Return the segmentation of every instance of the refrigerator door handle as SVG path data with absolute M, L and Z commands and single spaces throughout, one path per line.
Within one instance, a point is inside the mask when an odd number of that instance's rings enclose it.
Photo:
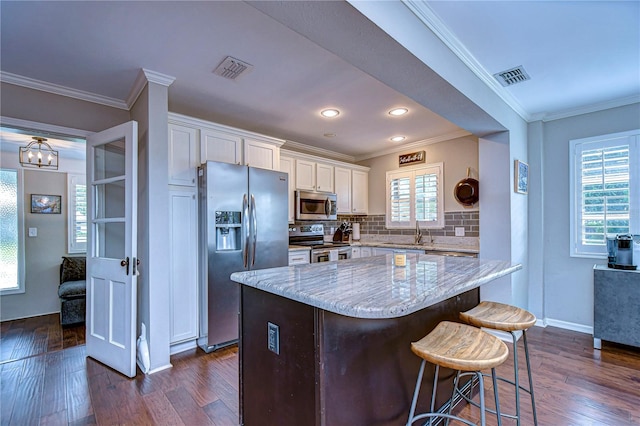
M 258 230 L 257 225 L 257 220 L 256 207 L 255 198 L 253 194 L 251 194 L 251 213 L 252 219 L 253 235 L 251 263 L 251 267 L 255 265 L 256 250 L 257 242 L 257 234 Z
M 244 267 L 247 268 L 248 266 L 249 241 L 250 237 L 249 222 L 249 207 L 247 194 L 244 194 L 243 199 L 243 219 L 242 217 L 243 231 L 245 240 L 243 246 L 242 254 Z

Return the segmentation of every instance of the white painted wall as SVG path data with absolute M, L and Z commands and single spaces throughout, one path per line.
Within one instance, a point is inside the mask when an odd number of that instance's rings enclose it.
M 536 262 L 531 268 L 538 270 L 537 277 L 542 271 L 544 304 L 543 308 L 546 319 L 549 324 L 591 333 L 593 324 L 593 282 L 592 271 L 593 265 L 605 263 L 605 259 L 599 260 L 569 257 L 569 140 L 631 130 L 640 128 L 640 103 L 543 123 L 531 123 L 530 133 L 535 134 L 535 143 L 541 143 L 541 147 L 531 146 L 529 152 L 536 155 L 531 159 L 541 162 L 535 166 L 542 169 L 542 186 L 543 190 L 542 207 L 543 217 L 536 215 L 530 223 L 530 235 L 543 235 L 543 239 L 530 239 L 530 253 L 542 253 L 542 257 L 538 256 L 531 256 L 531 260 Z
M 170 367 L 170 349 L 169 254 L 169 202 L 168 179 L 168 92 L 167 87 L 149 81 L 132 108 L 132 118 L 139 123 L 138 170 L 138 256 L 141 262 L 138 280 L 138 324 L 137 333 L 140 334 L 140 323 L 145 322 L 150 356 L 150 371 L 155 372 Z

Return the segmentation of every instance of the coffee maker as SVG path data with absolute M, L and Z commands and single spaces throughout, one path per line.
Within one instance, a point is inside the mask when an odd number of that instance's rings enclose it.
M 633 261 L 634 243 L 634 239 L 638 240 L 637 244 L 640 244 L 640 235 L 622 234 L 614 235 L 607 235 L 608 267 L 617 269 L 632 270 L 636 270 L 637 268 Z

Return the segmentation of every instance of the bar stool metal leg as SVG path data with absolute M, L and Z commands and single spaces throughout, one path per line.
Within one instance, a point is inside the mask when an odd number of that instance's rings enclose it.
M 525 357 L 527 366 L 527 370 L 529 381 L 529 391 L 531 399 L 534 424 L 534 426 L 538 425 L 536 410 L 534 392 L 533 382 L 532 378 L 530 360 L 528 346 L 526 336 L 526 330 L 523 330 L 523 342 L 525 353 Z
M 517 426 L 520 426 L 521 422 L 520 407 L 520 397 L 519 374 L 518 360 L 517 347 L 517 336 L 513 331 L 509 331 L 512 337 L 513 345 L 514 373 L 515 392 L 516 406 L 516 414 Z

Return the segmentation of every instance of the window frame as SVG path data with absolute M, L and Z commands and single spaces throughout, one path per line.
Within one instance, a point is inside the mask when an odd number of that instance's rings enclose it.
M 0 289 L 0 296 L 25 293 L 25 233 L 24 210 L 24 189 L 23 170 L 18 168 L 6 167 L 1 167 L 0 170 L 11 171 L 15 171 L 17 176 L 17 218 L 18 238 L 17 261 L 17 283 L 16 287 L 5 289 Z
M 578 139 L 570 140 L 570 152 L 569 156 L 570 170 L 570 245 L 569 250 L 570 257 L 577 257 L 602 259 L 607 258 L 606 240 L 600 245 L 582 245 L 582 231 L 581 227 L 582 217 L 581 207 L 582 185 L 581 170 L 582 172 L 581 158 L 582 152 L 588 149 L 597 149 L 625 145 L 629 145 L 629 233 L 634 234 L 640 234 L 640 129 L 629 131 Z
M 84 185 L 86 189 L 86 175 L 82 174 L 77 174 L 67 173 L 67 198 L 68 210 L 67 220 L 68 224 L 67 249 L 68 253 L 73 254 L 86 253 L 87 247 L 87 242 L 82 243 L 78 242 L 76 238 L 77 236 L 75 232 L 76 226 L 76 187 L 79 185 Z
M 387 229 L 414 229 L 416 226 L 416 220 L 415 211 L 416 207 L 415 184 L 415 179 L 416 175 L 431 174 L 437 175 L 437 217 L 436 221 L 417 221 L 419 225 L 422 229 L 441 229 L 445 227 L 444 214 L 444 181 L 444 163 L 440 162 L 439 163 L 425 164 L 408 168 L 392 170 L 386 172 L 386 187 L 385 191 L 386 197 L 386 212 L 385 225 Z M 404 178 L 402 177 L 409 177 L 410 181 L 410 221 L 396 222 L 391 221 L 391 203 L 390 184 L 392 179 Z

